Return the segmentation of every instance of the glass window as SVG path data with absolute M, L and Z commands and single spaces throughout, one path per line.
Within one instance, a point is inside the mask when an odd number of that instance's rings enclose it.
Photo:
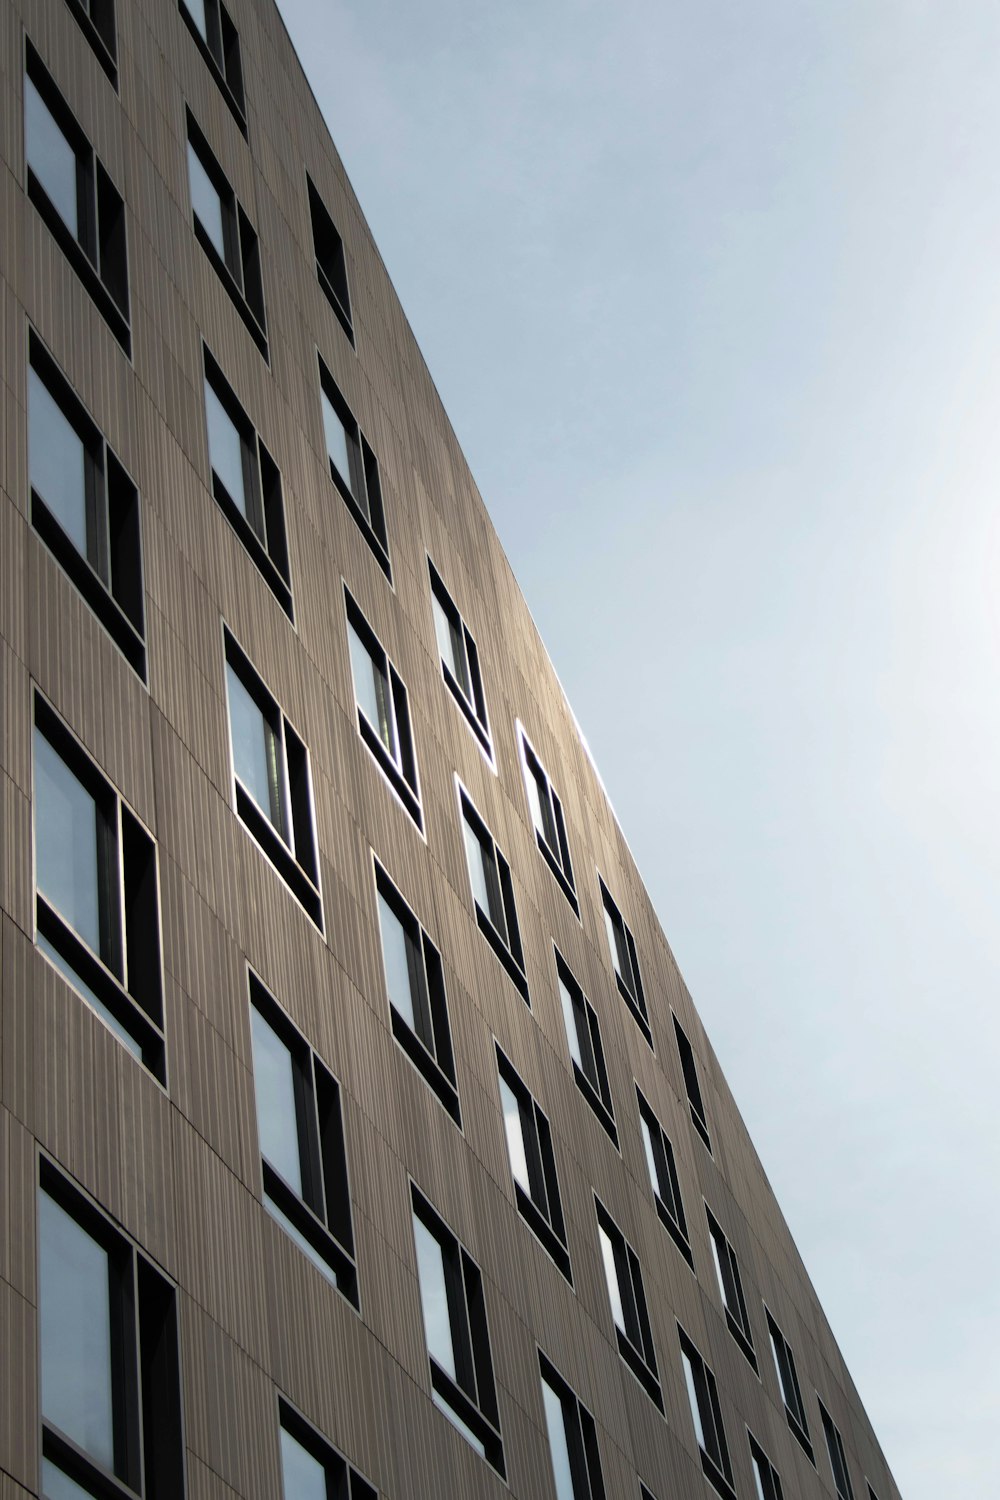
M 187 116 L 189 181 L 195 234 L 219 274 L 226 292 L 264 358 L 268 359 L 264 295 L 257 235 L 198 124 L 189 111 Z
M 674 1017 L 675 1036 L 689 1105 L 691 1121 L 710 1154 L 712 1149 L 694 1052 L 689 1040 L 676 1018 Z
M 432 562 L 428 559 L 435 637 L 441 664 L 443 679 L 487 758 L 492 765 L 492 748 L 477 647 L 456 606 Z
M 82 440 L 35 370 L 29 370 L 29 467 L 31 488 L 41 496 L 47 507 L 80 554 L 86 558 L 89 554 L 87 516 L 87 452 Z
M 693 1260 L 689 1242 L 673 1148 L 657 1117 L 636 1085 L 640 1122 L 640 1127 L 648 1169 L 658 1215 L 693 1270 Z
M 296 1194 L 302 1196 L 303 1190 L 295 1092 L 295 1069 L 291 1053 L 259 1010 L 251 1007 L 253 1058 L 258 1126 L 262 1154 Z
M 556 793 L 548 775 L 526 736 L 522 726 L 518 723 L 518 735 L 528 801 L 538 847 L 575 914 L 579 916 L 579 910 L 561 801 Z
M 76 152 L 50 111 L 31 78 L 25 79 L 25 130 L 27 163 L 75 240 L 80 240 L 78 165 Z
M 98 812 L 95 800 L 43 736 L 36 732 L 35 747 L 36 783 L 36 869 L 37 889 L 93 951 L 112 961 L 107 942 L 102 944 L 98 842 Z M 103 924 L 106 930 L 110 926 L 107 915 Z
M 561 1399 L 550 1383 L 542 1378 L 543 1401 L 557 1500 L 576 1500 L 569 1454 L 569 1445 L 566 1430 L 566 1420 Z
M 466 857 L 477 922 L 483 935 L 527 1004 L 530 1000 L 525 971 L 510 868 L 464 789 L 458 788 Z
M 810 1439 L 792 1351 L 780 1328 L 770 1313 L 765 1307 L 773 1358 L 786 1413 L 788 1426 L 810 1460 L 814 1462 L 813 1451 Z
M 221 196 L 193 145 L 188 141 L 188 167 L 193 211 L 220 258 L 227 262 L 227 248 L 223 205 Z
M 345 590 L 348 643 L 360 735 L 404 807 L 419 828 L 423 827 L 416 757 L 411 727 L 406 687 L 358 606 Z
M 748 1433 L 748 1438 L 751 1456 L 751 1462 L 757 1500 L 784 1500 L 779 1474 L 753 1435 Z
M 735 1500 L 732 1471 L 715 1377 L 683 1330 L 678 1326 L 682 1364 L 696 1438 L 699 1448 L 703 1471 L 716 1490 L 728 1500 Z
M 548 1119 L 506 1056 L 497 1044 L 499 1094 L 504 1128 L 518 1211 L 569 1282 L 572 1277 L 554 1153 Z
M 606 1500 L 595 1424 L 590 1414 L 543 1353 L 539 1350 L 540 1384 L 556 1500 Z
M 597 1015 L 560 953 L 555 949 L 557 979 L 568 1045 L 576 1083 L 615 1147 L 618 1143 L 611 1095 Z
M 319 363 L 321 410 L 330 476 L 383 572 L 391 583 L 391 569 L 378 459 L 321 357 Z
M 663 1410 L 662 1395 L 640 1264 L 634 1251 L 600 1201 L 595 1199 L 599 1242 L 613 1321 L 616 1329 L 619 1351 L 623 1359 L 658 1409 Z
M 718 1222 L 706 1205 L 710 1241 L 723 1307 L 730 1332 L 756 1374 L 758 1369 L 748 1312 L 744 1296 L 737 1257 L 735 1252 Z
M 210 461 L 214 476 L 224 487 L 229 497 L 244 517 L 248 515 L 243 445 L 240 433 L 211 385 L 206 380 L 205 395 Z
M 353 345 L 354 341 L 345 254 L 342 240 L 312 180 L 307 178 L 309 194 L 317 275 L 319 282 L 345 333 Z
M 357 705 L 393 759 L 398 757 L 395 723 L 388 678 L 379 661 L 375 660 L 353 626 L 348 622 L 348 634 L 353 678 Z
M 840 1432 L 826 1408 L 820 1400 L 820 1412 L 833 1479 L 839 1500 L 855 1500 L 848 1467 L 846 1453 Z
M 443 1250 L 439 1242 L 419 1219 L 414 1218 L 414 1229 L 420 1290 L 426 1341 L 429 1353 L 454 1381 L 456 1373 Z
M 322 401 L 324 426 L 328 456 L 339 476 L 355 498 L 367 512 L 367 498 L 356 494 L 351 461 L 351 448 L 345 424 L 324 391 Z
M 217 0 L 180 0 L 180 11 L 215 79 L 231 112 L 245 137 L 247 132 L 239 37 L 226 7 Z
M 442 662 L 447 666 L 463 695 L 468 700 L 471 696 L 468 668 L 465 651 L 460 629 L 447 614 L 437 595 L 433 593 L 432 600 L 436 637 Z
M 287 820 L 283 754 L 279 733 L 258 704 L 232 665 L 227 663 L 227 681 L 235 774 L 258 807 L 267 817 L 281 837 L 287 841 Z
M 280 1403 L 280 1439 L 283 1500 L 377 1500 L 376 1492 L 322 1437 L 306 1420 L 283 1399 Z
M 599 878 L 606 929 L 618 990 L 650 1047 L 653 1043 L 634 940 L 603 880 Z

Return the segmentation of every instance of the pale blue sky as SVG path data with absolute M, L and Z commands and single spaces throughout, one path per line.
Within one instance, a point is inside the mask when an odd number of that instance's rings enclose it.
M 975 0 L 671 1 L 513 0 L 502 6 L 443 0 L 279 0 L 371 227 L 906 1500 L 994 1500 L 1000 1492 L 1000 1369 L 998 999 L 1000 992 L 1000 516 L 995 493 L 1000 467 L 1000 7 Z

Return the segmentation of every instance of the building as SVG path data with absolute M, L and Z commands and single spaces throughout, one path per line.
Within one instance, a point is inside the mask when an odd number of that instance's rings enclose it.
M 3 8 L 0 602 L 3 726 L 0 886 L 0 1497 L 284 1500 L 516 1496 L 523 1500 L 898 1498 L 898 1493 L 490 524 L 272 0 L 13 0 Z

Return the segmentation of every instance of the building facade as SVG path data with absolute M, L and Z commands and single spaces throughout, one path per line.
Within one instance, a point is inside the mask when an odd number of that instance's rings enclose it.
M 431 1497 L 896 1500 L 898 1493 L 487 516 L 272 0 L 12 0 L 1 9 L 0 464 L 0 1498 L 427 1500 Z

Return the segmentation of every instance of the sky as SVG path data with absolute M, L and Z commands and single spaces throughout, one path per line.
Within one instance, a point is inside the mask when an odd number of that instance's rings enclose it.
M 905 1500 L 995 1500 L 1000 1491 L 1000 1193 L 1000 1015 L 1000 512 L 995 493 L 1000 467 L 1000 7 L 982 0 L 619 0 L 614 6 L 589 0 L 278 0 L 388 269 Z

